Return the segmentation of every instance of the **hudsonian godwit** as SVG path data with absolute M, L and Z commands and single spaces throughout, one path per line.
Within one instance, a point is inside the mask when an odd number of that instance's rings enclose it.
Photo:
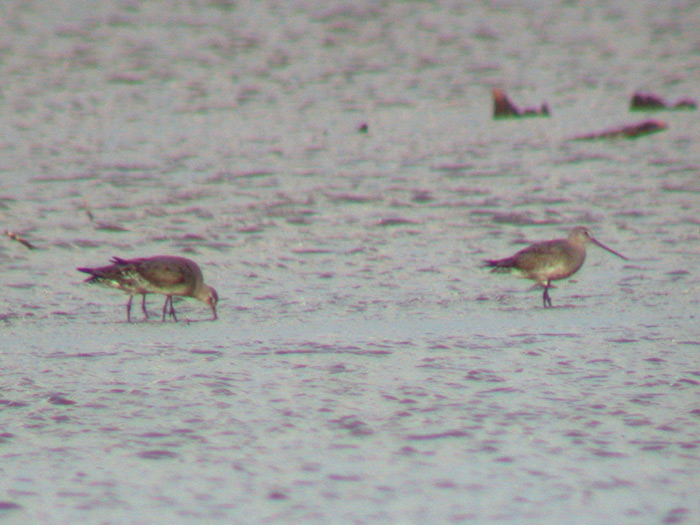
M 193 261 L 184 257 L 161 255 L 146 258 L 124 259 L 117 257 L 111 259 L 111 265 L 97 268 L 76 268 L 80 271 L 91 275 L 85 282 L 96 283 L 121 290 L 130 295 L 127 304 L 127 322 L 131 321 L 131 306 L 134 295 L 142 294 L 142 310 L 148 319 L 145 303 L 147 293 L 158 293 L 167 296 L 162 311 L 162 318 L 164 322 L 167 314 L 177 321 L 173 303 L 173 296 L 193 297 L 205 303 L 212 309 L 213 320 L 218 319 L 216 307 L 219 298 L 215 289 L 205 284 L 199 266 Z
M 627 258 L 593 238 L 588 228 L 580 226 L 571 230 L 566 239 L 558 239 L 534 243 L 510 257 L 494 260 L 485 260 L 486 266 L 494 268 L 490 272 L 509 272 L 513 270 L 519 271 L 522 277 L 536 281 L 538 285 L 544 288 L 543 297 L 543 307 L 551 307 L 552 303 L 548 290 L 553 287 L 552 281 L 568 278 L 579 270 L 583 264 L 586 256 L 585 245 L 590 242 L 627 261 Z

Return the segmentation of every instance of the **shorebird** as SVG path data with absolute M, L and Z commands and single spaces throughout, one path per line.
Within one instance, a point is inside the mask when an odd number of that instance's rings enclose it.
M 543 297 L 543 304 L 545 308 L 553 306 L 548 292 L 549 288 L 553 288 L 552 281 L 568 278 L 579 270 L 583 264 L 586 256 L 585 245 L 590 242 L 627 261 L 626 257 L 606 246 L 594 238 L 586 227 L 579 226 L 571 230 L 567 238 L 539 242 L 531 245 L 508 258 L 484 261 L 487 267 L 492 267 L 491 272 L 500 272 L 507 273 L 514 269 L 519 271 L 522 277 L 536 281 L 538 285 L 544 288 Z
M 176 322 L 177 319 L 173 305 L 173 296 L 193 297 L 209 305 L 213 314 L 212 321 L 217 319 L 216 305 L 218 301 L 218 295 L 214 288 L 204 284 L 202 273 L 198 265 L 193 261 L 184 257 L 161 255 L 146 258 L 124 259 L 114 256 L 110 261 L 112 265 L 96 268 L 77 268 L 77 270 L 91 275 L 85 282 L 96 283 L 121 290 L 130 295 L 127 304 L 127 322 L 131 321 L 131 306 L 134 295 L 142 295 L 142 309 L 147 320 L 148 316 L 146 308 L 146 294 L 157 293 L 167 296 L 162 311 L 162 322 L 169 314 Z

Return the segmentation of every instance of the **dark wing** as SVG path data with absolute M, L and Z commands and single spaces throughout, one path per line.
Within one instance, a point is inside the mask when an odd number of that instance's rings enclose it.
M 515 267 L 524 272 L 529 272 L 543 268 L 543 263 L 547 261 L 554 261 L 561 257 L 567 249 L 567 245 L 565 241 L 560 239 L 546 241 L 536 243 L 525 248 L 514 255 L 511 259 L 515 260 Z
M 140 276 L 145 280 L 160 288 L 169 288 L 190 283 L 193 280 L 189 274 L 189 269 L 185 266 L 160 259 L 136 259 L 129 262 Z

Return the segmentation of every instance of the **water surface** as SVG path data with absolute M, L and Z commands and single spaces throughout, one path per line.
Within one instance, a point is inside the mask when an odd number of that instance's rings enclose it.
M 4 228 L 31 240 L 34 251 L 4 236 L 0 244 L 0 365 L 0 516 L 9 523 L 133 523 L 214 521 L 248 523 L 413 523 L 439 522 L 696 523 L 700 517 L 699 279 L 700 131 L 696 112 L 629 113 L 629 96 L 639 88 L 671 98 L 698 96 L 698 10 L 690 3 L 440 3 L 251 3 L 115 2 L 46 4 L 15 2 L 3 7 L 2 68 L 0 211 Z M 151 322 L 125 323 L 125 295 L 84 284 L 75 267 L 104 264 L 112 257 L 178 253 L 196 260 L 221 297 L 219 322 L 207 322 L 207 308 L 191 300 L 175 303 L 183 323 L 160 323 L 161 297 L 150 297 Z M 530 282 L 480 269 L 481 259 L 507 256 L 532 241 L 561 237 L 575 225 L 586 225 L 602 241 L 631 259 L 625 262 L 591 246 L 584 268 L 551 292 L 555 308 L 544 310 Z M 571 136 L 649 117 L 667 121 L 668 131 L 635 140 L 574 142 Z M 501 86 L 522 106 L 550 103 L 552 117 L 492 121 L 490 87 Z

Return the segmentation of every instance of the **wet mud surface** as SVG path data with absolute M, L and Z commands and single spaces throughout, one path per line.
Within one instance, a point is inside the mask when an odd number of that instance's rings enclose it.
M 0 458 L 0 518 L 9 523 L 129 523 L 206 521 L 272 523 L 416 523 L 439 522 L 696 523 L 700 514 L 700 359 L 698 254 L 700 250 L 700 130 L 696 111 L 663 113 L 668 130 L 633 140 L 570 142 L 566 138 L 641 118 L 628 112 L 629 95 L 639 89 L 660 92 L 669 99 L 697 95 L 697 14 L 693 8 L 615 2 L 588 8 L 551 2 L 544 7 L 402 3 L 207 4 L 106 2 L 86 13 L 85 4 L 67 2 L 59 14 L 43 5 L 17 2 L 4 7 L 6 24 L 0 52 L 3 82 L 0 214 L 4 228 L 33 244 L 34 250 L 4 234 L 0 241 Z M 77 267 L 103 265 L 113 256 L 127 257 L 176 254 L 195 259 L 219 294 L 219 322 L 197 300 L 174 301 L 181 323 L 160 323 L 162 296 L 149 296 L 150 321 L 125 323 L 126 294 L 82 283 Z M 625 262 L 591 245 L 584 268 L 550 292 L 554 308 L 543 310 L 541 293 L 526 280 L 487 272 L 481 261 L 511 255 L 531 242 L 564 236 L 575 225 L 586 225 L 599 240 L 631 259 Z M 504 86 L 517 100 L 548 101 L 549 118 L 493 121 L 491 87 Z

